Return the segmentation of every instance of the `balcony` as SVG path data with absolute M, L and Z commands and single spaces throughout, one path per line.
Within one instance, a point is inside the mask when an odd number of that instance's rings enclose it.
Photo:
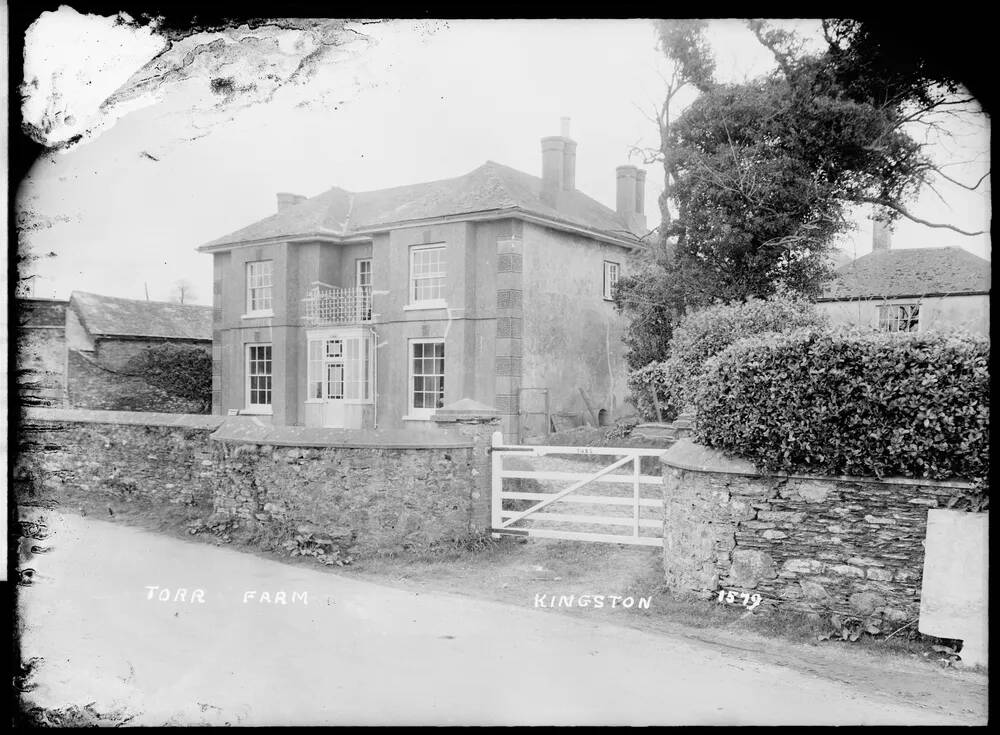
M 371 287 L 345 288 L 338 288 L 315 282 L 301 301 L 301 308 L 300 312 L 303 322 L 308 326 L 348 325 L 371 322 L 372 317 L 371 294 Z

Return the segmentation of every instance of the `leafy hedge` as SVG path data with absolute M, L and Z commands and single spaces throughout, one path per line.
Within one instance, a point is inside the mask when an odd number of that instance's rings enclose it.
M 752 299 L 746 302 L 713 306 L 689 313 L 674 328 L 667 360 L 653 363 L 631 373 L 628 380 L 633 403 L 643 416 L 651 419 L 657 416 L 651 393 L 654 389 L 665 421 L 670 421 L 685 408 L 693 403 L 707 360 L 738 340 L 754 335 L 795 330 L 801 328 L 826 326 L 827 318 L 810 302 L 788 294 L 779 294 L 765 300 Z
M 698 416 L 695 437 L 701 443 L 732 453 L 771 471 L 809 471 L 835 475 L 888 476 L 897 475 L 938 479 L 961 478 L 975 482 L 985 491 L 989 460 L 989 339 L 981 337 L 925 333 L 911 335 L 857 334 L 804 330 L 793 334 L 768 336 L 737 342 L 711 360 L 696 397 Z

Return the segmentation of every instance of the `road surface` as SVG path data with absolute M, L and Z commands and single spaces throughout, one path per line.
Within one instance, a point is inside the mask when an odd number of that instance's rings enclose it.
M 102 521 L 45 511 L 51 551 L 31 558 L 35 583 L 22 589 L 23 658 L 42 657 L 32 701 L 45 707 L 93 704 L 99 712 L 123 708 L 137 716 L 129 724 L 313 725 L 318 724 L 593 724 L 597 725 L 776 724 L 982 724 L 899 704 L 835 682 L 768 664 L 748 664 L 694 641 L 539 611 L 528 598 L 522 607 L 443 594 L 412 592 Z

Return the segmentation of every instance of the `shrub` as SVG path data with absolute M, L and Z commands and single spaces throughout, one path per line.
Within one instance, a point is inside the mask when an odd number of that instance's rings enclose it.
M 711 306 L 686 315 L 675 328 L 669 347 L 669 357 L 663 362 L 652 363 L 630 374 L 628 381 L 634 405 L 647 418 L 656 417 L 651 391 L 655 390 L 665 420 L 671 421 L 686 407 L 693 404 L 698 382 L 703 374 L 706 360 L 717 354 L 736 341 L 752 335 L 789 331 L 801 328 L 826 326 L 827 318 L 810 302 L 783 292 L 766 300 L 751 300 L 741 303 Z
M 166 343 L 153 347 L 147 348 L 130 359 L 126 366 L 130 374 L 141 377 L 146 383 L 160 389 L 170 396 L 197 404 L 202 412 L 210 412 L 212 397 L 212 361 L 210 355 L 200 348 L 186 347 Z
M 898 475 L 936 479 L 961 478 L 975 482 L 985 490 L 989 449 L 989 339 L 965 335 L 919 334 L 857 334 L 804 330 L 792 334 L 763 336 L 737 342 L 710 361 L 696 397 L 698 422 L 694 437 L 702 443 L 732 453 L 771 471 L 809 471 L 837 475 Z

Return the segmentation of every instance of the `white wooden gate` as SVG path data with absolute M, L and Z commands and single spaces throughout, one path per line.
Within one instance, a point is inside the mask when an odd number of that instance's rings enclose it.
M 491 530 L 494 538 L 504 535 L 513 535 L 651 546 L 662 546 L 662 478 L 658 475 L 641 475 L 640 459 L 647 456 L 658 457 L 665 453 L 663 449 L 520 445 L 504 445 L 501 432 L 495 432 L 492 439 L 492 510 Z M 552 455 L 603 455 L 616 460 L 592 473 L 513 469 L 504 467 L 504 457 L 515 456 L 529 459 Z M 618 516 L 540 511 L 558 502 L 592 506 L 631 508 L 631 515 Z M 534 492 L 505 490 L 504 479 L 527 479 L 571 482 L 568 486 L 555 492 Z M 625 530 L 625 533 L 578 531 L 514 525 L 533 521 L 603 527 L 607 530 Z M 606 483 L 631 486 L 631 493 L 599 495 L 581 493 L 580 489 L 595 483 Z M 511 501 L 522 500 L 539 501 L 524 510 L 504 509 L 504 500 Z M 645 508 L 657 509 L 656 518 L 642 517 L 641 511 Z M 615 473 L 619 468 L 628 468 L 627 474 Z M 642 488 L 648 489 L 644 498 Z

